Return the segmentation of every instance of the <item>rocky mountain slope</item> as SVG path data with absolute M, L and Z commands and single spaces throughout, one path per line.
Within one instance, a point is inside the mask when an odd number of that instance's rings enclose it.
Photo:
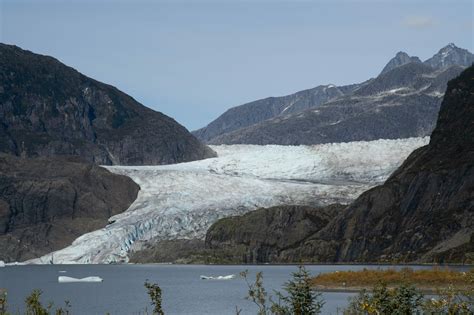
M 0 152 L 21 156 L 33 157 L 38 156 L 77 155 L 88 161 L 100 164 L 142 165 L 147 164 L 165 164 L 195 160 L 214 156 L 214 152 L 202 144 L 183 127 L 171 118 L 145 107 L 126 94 L 113 87 L 91 79 L 51 57 L 39 55 L 10 45 L 0 44 Z
M 462 71 L 461 67 L 454 66 L 444 70 L 434 72 L 432 68 L 421 63 L 409 63 L 394 69 L 380 76 L 356 90 L 350 95 L 321 105 L 316 108 L 291 115 L 270 119 L 258 124 L 216 137 L 210 142 L 218 144 L 222 143 L 231 144 L 247 143 L 254 144 L 276 144 L 290 145 L 360 141 L 367 141 L 379 139 L 391 139 L 426 136 L 430 135 L 434 127 L 442 98 L 448 79 L 456 76 Z
M 106 225 L 109 217 L 122 212 L 126 210 L 136 198 L 139 188 L 130 178 L 113 174 L 105 169 L 92 164 L 87 164 L 71 158 L 20 158 L 9 155 L 4 154 L 0 156 L 0 260 L 9 261 L 23 261 L 70 245 L 74 239 L 87 232 L 98 229 Z
M 331 84 L 329 85 L 324 85 L 285 96 L 279 97 L 271 97 L 256 101 L 232 108 L 228 110 L 207 126 L 192 132 L 196 137 L 205 142 L 213 142 L 212 140 L 220 135 L 254 125 L 266 120 L 276 117 L 302 111 L 338 98 L 351 92 L 360 85 L 336 86 Z
M 339 88 L 342 92 L 330 98 L 321 99 L 318 103 L 299 93 L 285 97 L 273 99 L 280 101 L 278 110 L 268 111 L 269 102 L 259 101 L 233 108 L 204 128 L 194 132 L 197 137 L 211 144 L 274 144 L 292 145 L 371 140 L 385 138 L 391 139 L 405 137 L 427 136 L 433 130 L 441 101 L 447 82 L 458 75 L 465 67 L 474 61 L 474 55 L 451 44 L 423 63 L 416 57 L 411 57 L 401 51 L 388 63 L 378 77 L 360 84 Z M 304 103 L 305 107 L 295 107 L 292 112 L 281 110 L 285 108 L 293 108 L 291 100 L 299 95 L 298 103 Z M 251 117 L 250 120 L 241 117 Z M 259 114 L 265 112 L 264 116 Z
M 465 250 L 474 240 L 474 67 L 471 66 L 458 77 L 450 82 L 439 115 L 439 119 L 428 146 L 420 148 L 410 155 L 404 163 L 384 184 L 365 193 L 349 206 L 343 215 L 339 216 L 320 233 L 316 239 L 319 244 L 332 249 L 332 254 L 328 256 L 323 255 L 319 258 L 329 258 L 340 261 L 392 260 L 397 259 L 408 261 L 415 260 L 431 261 L 436 260 L 451 260 L 452 256 L 462 260 L 474 260 L 474 252 Z M 317 258 L 321 253 L 314 253 Z
M 308 237 L 304 232 L 312 229 L 302 229 L 293 223 L 302 213 L 286 218 L 281 215 L 285 208 L 277 207 L 240 217 L 224 219 L 217 222 L 209 230 L 206 237 L 207 247 L 219 249 L 225 247 L 227 251 L 235 251 L 241 253 L 239 261 L 244 262 L 290 261 L 335 262 L 417 261 L 432 262 L 474 262 L 474 66 L 470 66 L 457 78 L 450 81 L 441 108 L 438 120 L 429 145 L 415 150 L 384 184 L 364 193 L 321 228 L 315 223 L 315 233 Z M 301 233 L 300 241 L 292 243 L 291 250 L 284 254 L 274 240 Z M 269 224 L 274 228 L 268 237 L 253 227 Z M 323 210 L 319 216 L 326 215 Z M 276 225 L 274 219 L 279 218 Z

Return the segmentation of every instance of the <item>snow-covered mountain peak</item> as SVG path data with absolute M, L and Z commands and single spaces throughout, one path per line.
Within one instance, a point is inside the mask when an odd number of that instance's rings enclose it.
M 457 47 L 454 43 L 451 43 L 447 45 L 439 50 L 438 54 L 440 54 L 440 53 L 445 55 L 448 54 L 454 54 L 458 52 L 462 53 L 462 49 Z
M 474 55 L 467 50 L 462 48 L 457 47 L 454 43 L 449 43 L 449 44 L 440 49 L 435 55 L 424 62 L 432 67 L 437 69 L 442 68 L 446 68 L 453 65 L 458 65 L 466 67 L 470 66 L 474 61 Z

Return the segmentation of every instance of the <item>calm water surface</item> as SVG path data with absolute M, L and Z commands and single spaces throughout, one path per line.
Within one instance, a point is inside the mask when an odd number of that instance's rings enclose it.
M 147 279 L 153 283 L 158 283 L 163 291 L 163 305 L 165 314 L 235 314 L 236 305 L 243 310 L 240 314 L 256 314 L 256 308 L 244 298 L 247 293 L 247 288 L 243 280 L 238 278 L 231 280 L 201 280 L 199 275 L 221 275 L 236 274 L 247 269 L 250 273 L 249 277 L 253 280 L 256 272 L 263 271 L 264 283 L 269 294 L 274 289 L 280 289 L 283 283 L 289 279 L 292 272 L 297 270 L 297 266 L 285 265 L 232 265 L 228 266 L 206 265 L 35 265 L 10 267 L 0 268 L 0 288 L 8 289 L 8 309 L 13 312 L 22 311 L 23 300 L 33 289 L 38 288 L 43 291 L 43 301 L 52 301 L 57 305 L 62 305 L 63 301 L 69 300 L 72 306 L 71 310 L 73 314 L 143 314 L 146 307 L 151 308 L 143 283 Z M 323 314 L 337 314 L 337 310 L 346 306 L 348 298 L 355 295 L 350 293 L 324 293 L 325 304 Z M 325 272 L 348 270 L 359 270 L 365 268 L 402 268 L 402 266 L 320 265 L 311 265 L 306 268 L 314 275 Z M 99 276 L 105 280 L 101 283 L 75 283 L 59 284 L 56 279 L 61 275 L 76 277 Z M 415 269 L 433 268 L 429 266 L 411 266 Z M 452 267 L 458 269 L 467 270 L 469 267 Z

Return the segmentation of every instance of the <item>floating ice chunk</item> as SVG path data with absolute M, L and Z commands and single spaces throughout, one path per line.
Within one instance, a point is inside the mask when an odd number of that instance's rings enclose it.
M 58 278 L 58 282 L 61 283 L 68 283 L 87 282 L 103 282 L 103 279 L 99 277 L 95 276 L 93 276 L 82 278 L 76 278 L 64 276 L 59 276 Z
M 68 271 L 62 270 L 60 271 L 58 272 L 60 273 L 66 273 Z
M 199 277 L 203 280 L 230 280 L 235 278 L 235 275 L 233 274 L 229 275 L 223 276 L 212 277 L 214 276 L 206 276 L 202 275 Z
M 5 267 L 5 262 L 0 260 L 0 267 Z

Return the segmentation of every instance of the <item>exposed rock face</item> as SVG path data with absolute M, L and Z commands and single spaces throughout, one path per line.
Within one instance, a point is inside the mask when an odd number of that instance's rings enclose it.
M 153 240 L 144 245 L 142 249 L 132 252 L 129 257 L 131 263 L 212 263 L 212 252 L 205 249 L 204 241 L 199 239 L 178 239 L 176 240 L 163 240 L 155 242 Z
M 454 256 L 458 261 L 473 260 L 474 253 L 465 251 L 471 247 L 474 231 L 474 67 L 470 67 L 449 84 L 440 112 L 437 126 L 432 135 L 430 144 L 413 152 L 400 168 L 382 185 L 363 194 L 317 236 L 322 247 L 334 248 L 334 256 L 317 255 L 321 260 L 356 261 L 401 260 L 407 261 L 418 260 L 428 261 L 435 260 L 448 260 Z
M 391 59 L 383 69 L 381 73 L 382 74 L 390 71 L 397 67 L 413 62 L 417 63 L 421 63 L 421 61 L 418 57 L 414 56 L 410 56 L 406 53 L 401 51 L 397 53 L 395 57 Z
M 283 263 L 312 261 L 313 254 L 308 248 L 308 239 L 325 226 L 345 207 L 341 205 L 332 205 L 324 208 L 315 208 L 300 206 L 283 206 L 257 210 L 241 216 L 221 219 L 211 226 L 206 235 L 206 248 L 215 251 L 219 251 L 228 255 L 232 253 L 232 262 L 252 263 L 279 262 Z
M 324 220 L 309 224 L 310 227 L 301 229 L 293 222 L 298 221 L 296 212 L 287 212 L 288 217 L 274 224 L 272 220 L 282 214 L 280 209 L 274 208 L 248 214 L 244 217 L 230 218 L 219 221 L 208 231 L 205 243 L 212 247 L 242 250 L 242 262 L 287 261 L 295 262 L 307 259 L 314 262 L 378 262 L 383 261 L 474 262 L 474 65 L 450 82 L 441 108 L 436 128 L 432 135 L 430 144 L 413 152 L 404 163 L 385 183 L 366 192 L 345 209 L 338 212 L 331 220 L 323 210 L 313 210 L 315 216 L 323 216 L 328 224 L 324 224 Z M 281 248 L 300 231 L 306 231 L 298 242 L 291 242 L 291 251 L 282 252 Z M 276 234 L 280 242 L 274 242 Z
M 100 164 L 142 165 L 147 164 L 165 164 L 195 160 L 214 156 L 214 152 L 202 144 L 183 127 L 171 118 L 143 106 L 132 98 L 113 87 L 93 80 L 66 66 L 54 58 L 35 54 L 10 45 L 0 44 L 0 152 L 8 153 L 20 156 L 40 156 L 77 155 L 88 161 Z
M 333 142 L 341 142 L 426 136 L 430 134 L 434 127 L 444 91 L 448 81 L 456 76 L 474 61 L 474 54 L 450 44 L 442 49 L 434 56 L 423 63 L 416 57 L 411 57 L 405 53 L 400 52 L 388 62 L 378 77 L 359 84 L 339 87 L 322 86 L 280 98 L 269 98 L 232 108 L 206 127 L 194 132 L 197 137 L 210 144 L 279 144 L 284 145 L 317 144 Z
M 462 66 L 467 67 L 471 66 L 474 62 L 474 55 L 467 50 L 458 47 L 452 43 L 451 43 L 444 47 L 437 53 L 431 58 L 425 61 L 424 63 L 432 67 L 437 69 L 444 68 L 454 65 L 458 65 Z
M 0 260 L 9 261 L 21 261 L 40 256 L 68 245 L 76 238 L 83 234 L 100 228 L 106 225 L 108 218 L 126 210 L 136 198 L 139 188 L 130 178 L 124 176 L 112 174 L 107 170 L 98 166 L 77 161 L 77 159 L 55 158 L 45 158 L 25 159 L 3 154 L 0 158 Z

